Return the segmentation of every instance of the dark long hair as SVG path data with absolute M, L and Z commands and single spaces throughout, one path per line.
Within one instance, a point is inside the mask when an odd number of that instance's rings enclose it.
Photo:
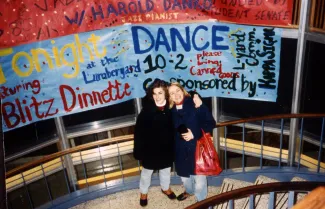
M 169 97 L 168 88 L 169 84 L 168 83 L 164 81 L 159 79 L 155 79 L 153 83 L 152 82 L 148 88 L 147 88 L 146 92 L 146 96 L 152 100 L 153 100 L 153 90 L 156 88 L 162 88 L 165 94 L 165 97 L 168 103 Z

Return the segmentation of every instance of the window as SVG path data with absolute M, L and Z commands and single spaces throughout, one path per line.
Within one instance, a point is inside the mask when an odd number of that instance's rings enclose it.
M 82 124 L 90 122 L 99 121 L 111 118 L 128 115 L 135 114 L 135 111 L 134 100 L 130 100 L 128 101 L 112 105 L 87 111 L 69 115 L 65 116 L 63 116 L 64 123 L 66 127 Z
M 6 157 L 22 152 L 22 151 L 36 146 L 40 144 L 57 138 L 56 129 L 54 119 L 50 119 L 41 121 L 30 124 L 10 131 L 4 133 L 5 153 Z

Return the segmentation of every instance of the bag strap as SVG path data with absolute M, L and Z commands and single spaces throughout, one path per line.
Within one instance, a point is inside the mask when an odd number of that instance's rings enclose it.
M 204 141 L 206 142 L 200 142 L 203 146 L 203 144 L 209 148 L 207 149 L 214 149 L 214 147 L 211 147 L 209 142 L 206 140 L 210 140 L 211 139 L 207 139 L 205 134 L 206 134 L 204 130 L 201 128 L 202 134 L 203 134 L 202 137 L 204 137 Z M 213 158 L 213 155 L 212 157 L 210 152 L 206 153 L 208 154 L 210 158 Z
M 201 128 L 202 135 L 205 135 L 205 131 Z

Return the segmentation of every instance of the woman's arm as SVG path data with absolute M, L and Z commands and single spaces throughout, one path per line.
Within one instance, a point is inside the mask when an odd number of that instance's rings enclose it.
M 191 92 L 187 92 L 191 95 L 191 99 L 192 98 L 195 105 L 195 108 L 199 108 L 203 103 L 202 101 L 202 97 L 198 93 L 194 91 L 189 91 Z
M 197 110 L 199 117 L 199 123 L 202 129 L 206 132 L 212 133 L 213 129 L 216 127 L 216 123 L 215 119 L 214 119 L 212 114 L 206 105 L 202 104 Z
M 199 115 L 199 120 L 201 127 L 205 132 L 210 132 L 211 134 L 213 130 L 216 126 L 216 122 L 213 117 L 207 106 L 203 104 L 201 95 L 198 93 L 194 91 L 190 91 L 189 93 L 193 99 L 193 101 L 195 104 L 195 108 L 197 108 L 197 111 Z

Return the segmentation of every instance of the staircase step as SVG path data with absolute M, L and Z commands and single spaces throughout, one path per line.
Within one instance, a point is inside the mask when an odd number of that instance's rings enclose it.
M 268 208 L 269 194 L 265 194 L 263 195 L 256 195 L 255 198 L 255 209 L 264 209 Z M 255 186 L 256 185 L 271 183 L 278 182 L 278 180 L 274 179 L 265 176 L 259 175 L 261 176 L 258 176 L 255 182 Z M 245 202 L 243 206 L 242 209 L 249 209 L 249 198 L 247 198 L 246 197 Z M 276 196 L 277 200 L 279 195 Z
M 291 181 L 292 182 L 303 182 L 307 181 L 307 180 L 300 177 L 293 177 Z
M 297 193 L 297 202 L 298 202 L 304 198 L 307 194 L 305 193 Z M 304 181 L 302 182 L 306 181 L 307 181 L 307 180 L 300 177 L 292 177 L 294 178 L 290 181 L 294 182 L 299 181 Z
M 279 209 L 288 209 L 288 193 L 278 193 L 276 203 L 276 207 L 274 208 Z M 293 177 L 291 180 L 291 182 L 298 182 L 305 181 L 307 180 L 299 177 Z M 297 202 L 302 199 L 303 199 L 303 197 L 307 194 L 299 193 L 297 195 Z
M 254 184 L 249 182 L 238 180 L 226 178 L 223 181 L 219 194 L 222 193 L 228 192 L 233 190 L 241 188 L 246 187 L 253 185 Z M 235 200 L 234 202 L 235 208 L 241 208 L 245 201 L 245 199 L 241 199 L 239 200 Z M 224 204 L 220 204 L 214 207 L 214 209 L 227 209 L 228 207 L 228 203 L 222 203 Z

